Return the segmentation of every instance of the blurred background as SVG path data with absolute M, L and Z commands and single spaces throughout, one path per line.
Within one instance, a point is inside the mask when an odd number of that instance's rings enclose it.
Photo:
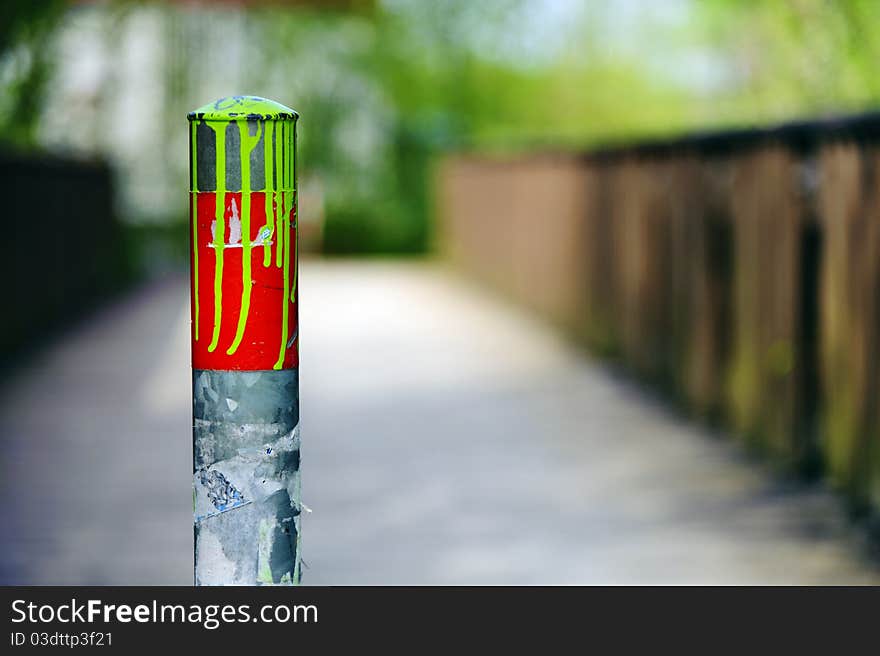
M 303 453 L 306 583 L 876 583 L 880 503 L 880 120 L 880 5 L 873 1 L 519 0 L 422 2 L 418 0 L 272 0 L 172 1 L 5 0 L 0 9 L 0 162 L 10 231 L 2 260 L 8 292 L 0 356 L 0 583 L 185 584 L 191 582 L 187 111 L 223 96 L 252 93 L 299 110 Z

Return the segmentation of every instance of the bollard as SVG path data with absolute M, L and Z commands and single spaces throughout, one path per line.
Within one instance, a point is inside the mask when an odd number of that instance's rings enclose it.
M 226 97 L 189 113 L 190 151 L 191 272 L 195 585 L 297 584 L 300 580 L 300 524 L 297 277 L 296 112 L 276 102 L 252 96 Z

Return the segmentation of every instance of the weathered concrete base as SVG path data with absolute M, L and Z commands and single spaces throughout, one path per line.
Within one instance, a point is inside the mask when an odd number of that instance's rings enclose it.
M 300 515 L 298 370 L 260 371 L 229 371 L 193 370 L 193 379 L 195 585 L 220 585 L 297 584 L 300 579 Z

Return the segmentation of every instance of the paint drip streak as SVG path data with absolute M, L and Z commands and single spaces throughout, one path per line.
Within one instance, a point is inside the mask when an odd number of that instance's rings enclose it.
M 290 302 L 295 302 L 295 297 L 298 273 L 298 243 L 299 239 L 298 226 L 298 192 L 296 188 L 296 160 L 295 156 L 296 150 L 296 132 L 295 125 L 292 134 L 292 147 L 291 151 L 294 155 L 291 164 L 291 187 L 293 190 L 292 202 L 293 216 L 295 235 L 293 264 L 294 268 L 293 282 L 291 286 L 290 295 Z
M 197 122 L 193 121 L 190 126 L 191 132 L 191 212 L 192 234 L 193 264 L 194 330 L 194 341 L 199 341 L 199 277 L 198 248 L 198 218 L 197 214 L 198 200 L 197 161 Z
M 285 232 L 283 260 L 283 268 L 284 292 L 281 297 L 282 303 L 282 326 L 281 339 L 278 359 L 274 365 L 274 369 L 281 369 L 284 361 L 287 346 L 288 332 L 288 312 L 289 306 L 286 291 L 289 287 L 290 252 L 289 223 L 286 211 L 284 207 L 285 193 L 287 192 L 281 191 L 282 203 L 282 212 L 279 225 L 280 229 Z
M 275 229 L 273 213 L 273 194 L 269 192 L 272 181 L 272 163 L 274 143 L 274 121 L 266 121 L 264 129 L 264 167 L 265 189 L 265 208 L 266 224 L 268 231 L 267 240 L 271 239 Z M 268 267 L 271 262 L 271 249 L 264 242 L 263 257 L 263 266 Z
M 281 190 L 281 207 L 280 214 L 284 215 L 283 200 L 283 191 L 284 187 L 283 176 L 284 148 L 284 134 L 286 126 L 284 123 L 279 124 L 280 133 L 278 136 L 275 158 L 277 190 Z M 284 231 L 281 223 L 277 222 L 276 266 L 282 266 L 282 262 L 283 246 L 287 236 Z M 277 199 L 276 201 L 276 210 L 277 208 Z
M 200 341 L 199 274 L 199 248 L 199 240 L 206 238 L 198 220 L 200 200 L 197 175 L 198 133 L 206 126 L 213 132 L 215 176 L 214 210 L 202 206 L 201 211 L 215 215 L 211 226 L 210 251 L 214 257 L 214 265 L 204 262 L 206 268 L 213 268 L 214 321 L 207 352 L 212 353 L 218 349 L 224 320 L 223 312 L 225 249 L 233 246 L 242 248 L 241 297 L 234 335 L 227 348 L 222 349 L 228 357 L 241 352 L 253 304 L 254 244 L 263 245 L 262 266 L 279 268 L 281 293 L 279 351 L 272 369 L 282 369 L 287 357 L 291 327 L 291 303 L 295 303 L 298 277 L 296 269 L 290 270 L 298 258 L 298 240 L 293 236 L 296 225 L 296 178 L 295 165 L 296 132 L 294 126 L 285 121 L 234 121 L 239 132 L 225 121 L 191 121 L 191 156 L 192 196 L 191 200 L 194 277 L 194 342 Z M 242 242 L 227 245 L 228 183 L 226 172 L 230 157 L 238 160 L 241 189 L 240 214 L 234 206 L 230 238 Z M 264 179 L 265 224 L 258 229 L 254 240 L 251 224 L 253 216 L 252 199 L 254 171 Z M 251 157 L 261 144 L 263 160 L 252 161 Z M 229 141 L 238 136 L 238 144 Z M 255 136 L 249 136 L 254 127 Z M 227 152 L 231 142 L 232 152 Z
M 288 188 L 293 189 L 293 162 L 294 158 L 292 155 L 294 152 L 294 129 L 288 129 L 288 143 L 289 147 L 288 151 L 290 155 L 288 158 L 287 168 L 288 182 Z
M 227 350 L 227 355 L 233 355 L 239 347 L 244 334 L 249 313 L 252 287 L 251 260 L 252 243 L 250 237 L 251 185 L 250 156 L 259 141 L 262 130 L 262 123 L 257 123 L 256 137 L 249 137 L 249 122 L 242 121 L 238 123 L 240 134 L 240 149 L 242 193 L 241 212 L 242 254 L 242 291 L 240 312 L 235 336 L 231 345 Z
M 216 194 L 215 198 L 216 210 L 215 214 L 216 222 L 214 238 L 215 267 L 214 290 L 214 322 L 212 340 L 207 351 L 212 352 L 216 349 L 220 333 L 222 314 L 222 291 L 225 226 L 226 160 L 225 146 L 226 124 L 222 123 L 219 128 L 208 121 L 207 125 L 216 133 Z
M 289 297 L 290 302 L 294 302 L 296 290 L 298 271 L 298 232 L 296 232 L 294 237 L 293 280 L 290 290 Z M 292 194 L 292 205 L 294 228 L 297 228 L 297 218 L 298 206 L 297 193 L 295 190 Z

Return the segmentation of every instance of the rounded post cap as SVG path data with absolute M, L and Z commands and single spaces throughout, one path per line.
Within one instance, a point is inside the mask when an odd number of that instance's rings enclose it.
M 190 112 L 187 116 L 188 120 L 234 121 L 243 120 L 295 120 L 300 116 L 296 111 L 275 101 L 256 96 L 242 95 L 223 97 Z

